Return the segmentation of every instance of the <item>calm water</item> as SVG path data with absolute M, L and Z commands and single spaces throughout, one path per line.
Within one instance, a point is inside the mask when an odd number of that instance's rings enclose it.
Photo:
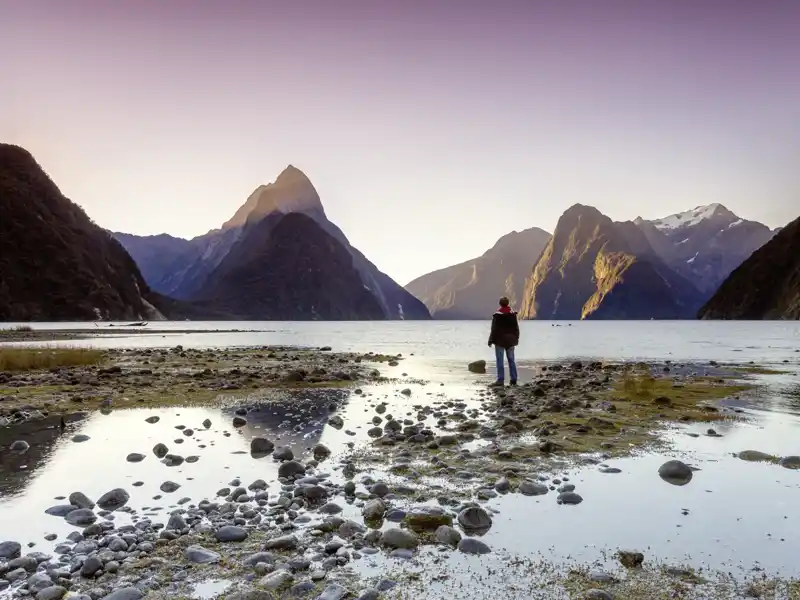
M 574 357 L 616 360 L 678 360 L 757 361 L 780 362 L 800 349 L 800 322 L 638 321 L 549 322 L 545 321 L 522 321 L 519 360 L 555 360 Z M 267 345 L 330 346 L 339 351 L 366 351 L 411 354 L 431 359 L 470 360 L 492 357 L 493 353 L 487 346 L 488 322 L 468 321 L 380 321 L 376 322 L 158 322 L 149 324 L 144 330 L 242 330 L 234 333 L 142 334 L 70 341 L 68 345 L 91 345 L 97 347 L 166 347 L 181 344 L 188 347 Z M 34 323 L 36 329 L 72 328 L 77 329 L 94 329 L 95 323 Z M 104 330 L 112 330 L 105 324 L 101 325 Z
M 586 501 L 575 507 L 558 506 L 554 494 L 533 498 L 513 494 L 486 503 L 497 512 L 494 526 L 484 539 L 496 553 L 479 559 L 456 554 L 441 558 L 454 568 L 502 561 L 505 554 L 604 562 L 604 550 L 626 547 L 642 550 L 648 558 L 742 572 L 759 565 L 771 573 L 799 576 L 800 530 L 800 472 L 766 464 L 744 463 L 731 455 L 749 448 L 780 455 L 800 454 L 800 323 L 642 322 L 563 323 L 523 322 L 520 357 L 529 368 L 537 361 L 578 357 L 617 360 L 651 359 L 702 363 L 708 361 L 779 364 L 791 372 L 762 378 L 770 391 L 756 399 L 742 401 L 739 406 L 753 419 L 745 424 L 719 424 L 720 437 L 689 437 L 688 432 L 704 433 L 705 427 L 680 427 L 669 435 L 674 444 L 668 457 L 647 455 L 610 462 L 623 473 L 602 475 L 596 467 L 572 468 L 565 471 Z M 71 345 L 115 346 L 330 345 L 335 349 L 415 354 L 399 368 L 411 375 L 431 381 L 428 385 L 401 384 L 364 388 L 365 396 L 350 395 L 350 390 L 298 392 L 297 399 L 312 407 L 303 420 L 296 411 L 264 408 L 248 416 L 248 426 L 236 432 L 231 426 L 232 413 L 210 408 L 117 411 L 74 418 L 64 435 L 50 423 L 35 423 L 11 430 L 0 430 L 0 538 L 36 543 L 37 551 L 51 548 L 43 536 L 54 532 L 60 541 L 72 529 L 61 519 L 43 514 L 46 508 L 61 503 L 53 498 L 81 490 L 94 499 L 113 487 L 123 487 L 131 493 L 130 507 L 164 523 L 180 498 L 187 497 L 195 504 L 239 476 L 245 486 L 255 479 L 275 480 L 278 465 L 271 458 L 253 459 L 248 452 L 251 437 L 264 436 L 301 454 L 320 440 L 336 453 L 326 467 L 333 469 L 346 443 L 364 444 L 376 402 L 388 401 L 390 414 L 413 414 L 412 406 L 455 398 L 472 399 L 491 374 L 482 378 L 465 372 L 464 361 L 492 357 L 485 343 L 488 324 L 475 322 L 309 323 L 154 323 L 161 329 L 258 329 L 252 332 L 224 333 L 152 334 L 65 342 Z M 675 487 L 662 482 L 655 471 L 666 458 L 680 458 L 700 468 L 690 485 Z M 168 469 L 150 451 L 158 441 L 183 456 L 198 455 L 199 462 Z M 341 414 L 354 435 L 323 425 L 331 400 L 342 405 Z M 392 560 L 379 555 L 364 558 L 358 567 L 368 574 L 386 572 Z M 27 439 L 33 448 L 24 456 L 13 456 L 3 450 L 15 439 Z M 178 492 L 163 495 L 158 488 L 166 479 L 182 484 Z M 148 455 L 142 463 L 128 464 L 124 458 L 133 451 Z M 187 438 L 174 428 L 179 425 L 195 428 L 195 434 Z M 70 440 L 77 432 L 91 436 L 88 442 L 75 443 Z M 155 413 L 162 419 L 153 426 L 143 420 Z M 357 507 L 347 507 L 344 515 L 358 517 Z M 200 425 L 207 417 L 214 423 L 208 431 Z M 399 392 L 406 386 L 413 390 L 410 399 Z M 131 515 L 116 513 L 117 522 L 125 522 Z

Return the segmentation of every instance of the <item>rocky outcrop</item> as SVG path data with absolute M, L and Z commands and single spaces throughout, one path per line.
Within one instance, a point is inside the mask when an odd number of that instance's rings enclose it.
M 703 319 L 800 319 L 800 217 L 777 233 L 773 239 L 756 251 L 733 272 L 699 312 L 699 317 Z
M 536 265 L 526 287 L 521 313 L 523 319 L 665 319 L 692 318 L 700 303 L 700 294 L 692 284 L 662 263 L 644 237 L 629 223 L 615 223 L 592 206 L 576 205 L 566 211 L 560 219 L 555 232 Z
M 149 289 L 136 264 L 118 241 L 91 221 L 82 209 L 65 197 L 28 151 L 16 146 L 0 143 L 0 271 L 0 321 L 55 321 L 113 319 L 120 320 L 152 320 L 163 318 L 158 308 L 161 299 Z
M 513 306 L 521 306 L 526 281 L 536 261 L 551 238 L 550 234 L 538 228 L 531 228 L 518 232 L 513 232 L 501 237 L 493 247 L 477 258 L 423 275 L 406 285 L 406 289 L 425 303 L 435 319 L 487 319 L 496 308 L 498 297 L 505 295 L 510 299 Z
M 233 298 L 238 294 L 236 289 L 224 290 L 223 285 L 238 285 L 239 279 L 229 277 L 236 257 L 252 256 L 252 248 L 265 248 L 260 237 L 272 235 L 276 217 L 292 214 L 303 214 L 317 224 L 314 234 L 320 230 L 338 242 L 350 256 L 350 265 L 358 274 L 361 284 L 377 301 L 385 319 L 428 319 L 431 315 L 422 303 L 383 273 L 360 252 L 352 246 L 339 228 L 328 220 L 318 194 L 310 180 L 297 168 L 289 165 L 273 183 L 259 187 L 221 228 L 167 249 L 161 236 L 144 238 L 125 234 L 115 234 L 130 251 L 145 273 L 151 273 L 153 278 L 148 281 L 157 291 L 217 312 L 230 304 L 226 299 L 216 306 L 211 290 L 221 298 Z M 324 288 L 318 288 L 314 306 L 322 306 L 326 301 Z M 362 314 L 352 313 L 349 318 L 376 318 L 370 310 Z M 297 238 L 296 244 L 316 244 L 316 240 Z M 161 244 L 164 252 L 155 251 L 154 246 Z M 268 318 L 264 316 L 252 315 L 252 318 Z M 306 224 L 304 230 L 311 231 L 310 225 Z M 325 264 L 321 261 L 319 268 L 324 270 Z M 281 273 L 288 274 L 287 269 L 281 268 Z M 273 256 L 269 263 L 275 265 Z

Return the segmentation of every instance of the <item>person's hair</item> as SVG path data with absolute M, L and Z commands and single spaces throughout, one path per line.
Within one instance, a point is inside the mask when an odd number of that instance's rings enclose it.
M 499 301 L 499 305 L 503 307 L 505 307 L 509 306 L 510 302 L 508 298 L 506 297 L 501 297 Z

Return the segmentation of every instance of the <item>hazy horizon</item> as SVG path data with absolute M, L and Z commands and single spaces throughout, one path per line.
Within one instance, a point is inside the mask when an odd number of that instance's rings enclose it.
M 5 89 L 0 98 L 0 141 L 18 144 L 31 151 L 62 191 L 103 228 L 142 235 L 165 233 L 190 239 L 227 221 L 257 186 L 273 181 L 289 163 L 305 172 L 317 189 L 328 216 L 371 261 L 401 284 L 427 272 L 479 256 L 509 231 L 538 227 L 552 232 L 561 213 L 574 203 L 591 204 L 615 220 L 655 219 L 717 201 L 744 218 L 779 228 L 800 215 L 800 2 L 674 1 L 629 0 L 544 2 L 412 1 L 348 0 L 294 4 L 264 0 L 137 2 L 0 0 L 0 52 L 14 60 L 3 66 Z

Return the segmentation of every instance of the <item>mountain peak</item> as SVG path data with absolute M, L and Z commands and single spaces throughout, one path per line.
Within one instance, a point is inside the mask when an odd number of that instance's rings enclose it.
M 290 213 L 321 214 L 324 218 L 324 210 L 318 193 L 310 180 L 303 171 L 290 164 L 279 175 L 274 182 L 260 186 L 253 192 L 230 220 L 223 225 L 223 229 L 243 226 L 249 221 L 258 221 L 275 212 Z
M 679 213 L 674 214 L 651 222 L 658 230 L 671 230 L 698 225 L 702 222 L 713 219 L 720 219 L 732 222 L 739 220 L 740 218 L 720 203 L 713 203 L 706 205 L 698 206 L 693 209 Z

